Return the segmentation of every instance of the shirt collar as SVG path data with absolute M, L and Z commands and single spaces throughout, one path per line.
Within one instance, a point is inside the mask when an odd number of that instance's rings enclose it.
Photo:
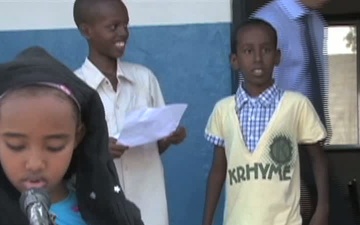
M 86 75 L 86 80 L 88 85 L 94 89 L 97 89 L 101 84 L 107 80 L 107 79 L 103 73 L 87 58 L 86 58 L 82 68 L 84 71 L 85 69 L 84 74 L 88 74 L 90 75 Z M 124 78 L 123 79 L 130 82 L 131 83 L 133 83 L 133 78 L 126 73 L 122 70 L 122 62 L 118 59 L 117 74 L 118 79 Z
M 258 97 L 254 98 L 250 97 L 247 93 L 243 87 L 243 84 L 241 84 L 238 89 L 236 93 L 236 102 L 237 106 L 239 109 L 243 107 L 246 103 L 251 102 L 257 102 L 266 107 L 266 106 L 270 106 L 271 104 L 275 102 L 276 98 L 279 94 L 280 93 L 280 89 L 274 84 L 263 92 Z
M 303 17 L 304 16 L 312 13 L 312 10 L 311 10 L 302 3 L 301 0 L 278 0 L 278 3 L 279 5 L 288 16 L 290 19 L 295 20 Z

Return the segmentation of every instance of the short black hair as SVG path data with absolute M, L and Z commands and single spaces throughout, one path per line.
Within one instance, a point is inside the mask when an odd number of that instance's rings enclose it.
M 73 16 L 76 26 L 77 24 L 78 29 L 82 23 L 88 22 L 89 18 L 90 13 L 91 15 L 90 8 L 92 8 L 96 5 L 98 1 L 94 0 L 76 0 L 74 3 L 73 12 Z
M 238 44 L 238 40 L 237 40 L 239 32 L 240 32 L 245 28 L 253 26 L 263 26 L 268 27 L 271 31 L 272 35 L 274 39 L 274 45 L 277 47 L 278 38 L 276 30 L 270 23 L 264 20 L 256 18 L 251 18 L 242 23 L 233 29 L 231 43 L 231 52 L 232 54 L 236 54 L 237 44 Z
M 98 4 L 102 3 L 106 3 L 115 1 L 122 3 L 122 0 L 75 0 L 73 10 L 73 16 L 76 26 L 77 24 L 78 29 L 82 23 L 87 23 L 91 21 L 91 19 L 94 19 L 93 14 L 97 11 L 96 6 Z

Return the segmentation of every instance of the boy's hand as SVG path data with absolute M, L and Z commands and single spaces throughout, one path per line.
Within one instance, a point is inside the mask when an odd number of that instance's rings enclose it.
M 117 140 L 114 138 L 110 137 L 109 140 L 109 148 L 110 152 L 114 159 L 115 158 L 120 158 L 123 154 L 123 153 L 130 147 L 119 144 L 116 144 Z
M 165 152 L 171 144 L 178 144 L 182 142 L 185 139 L 186 135 L 186 131 L 184 127 L 178 127 L 174 132 L 167 137 L 163 139 L 158 141 L 159 153 L 161 154 Z
M 186 129 L 184 127 L 180 126 L 174 132 L 164 139 L 164 141 L 169 143 L 170 144 L 174 144 L 176 145 L 181 143 L 186 137 Z
M 309 224 L 310 225 L 327 225 L 329 224 L 328 217 L 328 213 L 327 213 L 324 211 L 320 209 L 316 209 L 316 210 Z

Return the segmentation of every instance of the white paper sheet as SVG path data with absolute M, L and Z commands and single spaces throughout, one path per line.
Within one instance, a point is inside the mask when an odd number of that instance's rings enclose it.
M 171 104 L 163 107 L 157 108 L 148 108 L 131 112 L 126 117 L 124 122 L 124 126 L 119 137 L 118 138 L 117 142 L 122 144 L 126 146 L 133 147 L 157 141 L 168 136 L 175 131 L 178 126 L 183 115 L 187 107 L 187 104 Z

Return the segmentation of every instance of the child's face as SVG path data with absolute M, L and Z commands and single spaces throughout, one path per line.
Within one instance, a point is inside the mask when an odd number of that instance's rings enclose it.
M 95 17 L 91 23 L 85 24 L 81 27 L 84 34 L 88 39 L 92 51 L 95 51 L 99 54 L 113 59 L 121 57 L 124 53 L 129 34 L 128 28 L 129 18 L 127 10 L 125 5 L 120 1 L 104 1 L 104 3 L 99 3 L 97 6 L 97 10 L 94 14 L 94 18 Z
M 274 38 L 270 28 L 263 25 L 249 25 L 238 32 L 237 37 L 237 53 L 232 55 L 232 64 L 235 69 L 241 71 L 244 76 L 245 84 L 249 87 L 260 87 L 265 89 L 272 85 L 273 81 L 272 76 L 274 67 L 280 63 L 280 51 L 276 47 Z
M 6 97 L 1 104 L 0 117 L 0 162 L 3 169 L 10 182 L 21 192 L 31 188 L 45 187 L 50 193 L 53 201 L 61 200 L 66 192 L 65 186 L 62 181 L 71 161 L 74 150 L 78 141 L 79 131 L 76 121 L 77 120 L 71 100 L 66 100 L 54 95 L 32 96 L 20 95 L 13 93 Z

